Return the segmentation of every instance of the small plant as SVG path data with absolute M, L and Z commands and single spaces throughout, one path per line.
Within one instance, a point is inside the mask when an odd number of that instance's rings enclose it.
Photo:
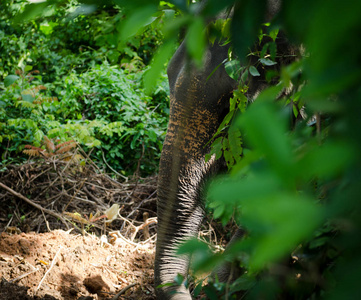
M 31 72 L 32 66 L 26 66 L 22 69 L 15 70 L 15 75 L 9 75 L 5 78 L 4 82 L 5 88 L 13 85 L 14 89 L 20 94 L 17 94 L 18 105 L 20 104 L 24 105 L 24 103 L 19 101 L 25 101 L 29 103 L 36 104 L 40 104 L 46 102 L 50 103 L 51 102 L 58 101 L 58 97 L 48 97 L 39 92 L 47 90 L 47 89 L 44 85 L 40 84 L 36 85 L 32 85 L 31 82 L 36 79 L 41 80 L 41 76 L 37 75 L 40 73 L 38 70 L 32 70 Z
M 44 135 L 43 140 L 43 144 L 46 148 L 44 149 L 30 145 L 25 145 L 25 150 L 24 148 L 23 152 L 31 157 L 34 156 L 34 157 L 38 157 L 42 156 L 47 158 L 56 156 L 60 156 L 64 155 L 68 156 L 71 150 L 77 146 L 77 143 L 73 140 L 60 143 L 57 139 L 55 142 Z M 57 144 L 54 143 L 59 143 Z

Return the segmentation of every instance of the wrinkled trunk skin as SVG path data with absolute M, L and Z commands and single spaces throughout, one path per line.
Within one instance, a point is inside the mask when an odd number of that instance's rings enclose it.
M 229 101 L 236 84 L 226 73 L 222 64 L 207 81 L 207 78 L 211 73 L 227 56 L 228 47 L 215 44 L 209 47 L 204 59 L 204 66 L 199 70 L 187 62 L 184 42 L 177 51 L 171 61 L 168 68 L 168 74 L 170 89 L 170 118 L 166 137 L 163 147 L 160 165 L 158 184 L 158 232 L 155 267 L 155 286 L 172 282 L 178 273 L 187 278 L 190 258 L 175 256 L 175 252 L 179 243 L 197 234 L 203 217 L 203 208 L 200 198 L 205 179 L 219 169 L 219 163 L 212 159 L 206 163 L 204 158 L 210 147 L 205 146 L 214 134 L 229 108 Z M 156 288 L 158 299 L 191 299 L 189 292 L 184 286 L 173 286 L 169 287 Z

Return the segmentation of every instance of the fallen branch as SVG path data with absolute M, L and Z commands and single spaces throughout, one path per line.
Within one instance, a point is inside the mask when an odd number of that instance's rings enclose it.
M 139 283 L 133 283 L 129 285 L 124 288 L 111 299 L 112 300 L 118 300 L 119 297 L 123 294 L 129 289 L 134 286 L 138 284 Z
M 58 218 L 64 223 L 67 228 L 68 230 L 69 228 L 67 223 L 60 214 L 58 214 L 55 212 L 45 208 L 35 203 L 21 194 L 15 191 L 9 187 L 0 182 L 0 187 L 1 187 L 9 192 L 19 198 L 38 209 L 57 218 Z

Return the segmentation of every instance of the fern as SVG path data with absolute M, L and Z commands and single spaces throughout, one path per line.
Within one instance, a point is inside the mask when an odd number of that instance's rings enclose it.
M 71 149 L 75 148 L 77 144 L 73 141 L 72 142 L 72 143 L 68 145 L 64 146 L 63 146 L 57 150 L 55 154 L 59 154 L 68 153 Z
M 43 140 L 44 140 L 44 144 L 49 153 L 53 153 L 55 151 L 55 147 L 54 142 L 50 140 L 47 136 L 44 135 Z
M 64 147 L 70 144 L 73 144 L 74 142 L 75 146 L 72 147 L 74 147 L 77 145 L 76 144 L 72 139 L 71 141 L 67 141 L 62 143 L 55 146 L 55 149 L 61 149 L 59 148 Z
M 24 148 L 23 153 L 29 155 L 31 158 L 32 156 L 37 157 L 42 156 L 47 157 L 51 157 L 58 156 L 66 154 L 68 156 L 74 154 L 70 151 L 74 148 L 76 148 L 77 144 L 74 140 L 68 141 L 55 145 L 54 140 L 50 139 L 45 135 L 43 137 L 43 144 L 45 148 L 45 149 L 30 145 L 25 145 L 25 150 Z M 55 140 L 55 142 L 59 142 L 59 140 Z
M 30 145 L 25 145 L 25 149 L 23 150 L 23 154 L 24 153 L 30 156 L 30 157 L 35 156 L 33 157 L 38 157 L 42 155 L 46 155 L 46 153 L 44 153 L 45 150 L 41 148 Z
M 41 151 L 36 149 L 27 149 L 23 150 L 23 152 L 24 153 L 30 156 L 31 158 L 32 156 L 37 157 L 41 155 L 39 154 L 43 151 L 41 148 Z

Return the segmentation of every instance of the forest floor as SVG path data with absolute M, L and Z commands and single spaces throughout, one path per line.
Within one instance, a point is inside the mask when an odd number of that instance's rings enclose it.
M 50 158 L 34 160 L 20 166 L 8 166 L 0 172 L 0 300 L 44 299 L 71 300 L 112 299 L 129 299 L 146 300 L 155 298 L 153 276 L 156 233 L 156 177 L 140 178 L 136 176 L 129 178 L 118 177 L 117 181 L 105 174 L 83 153 L 81 164 L 75 160 L 78 154 L 74 153 L 71 159 Z M 224 241 L 217 239 L 219 232 L 207 222 L 200 233 L 203 239 L 224 245 Z
M 156 233 L 156 177 L 114 180 L 101 172 L 92 161 L 81 164 L 53 158 L 33 161 L 20 166 L 9 166 L 0 173 L 0 300 L 31 299 L 154 299 L 153 274 Z

